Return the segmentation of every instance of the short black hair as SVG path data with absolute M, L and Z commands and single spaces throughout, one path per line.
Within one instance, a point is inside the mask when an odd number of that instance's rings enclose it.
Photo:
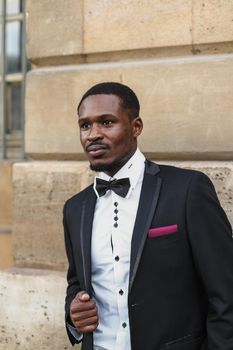
M 86 92 L 82 97 L 77 108 L 77 112 L 79 113 L 79 109 L 83 100 L 87 98 L 88 96 L 100 94 L 109 94 L 117 96 L 121 100 L 121 104 L 123 108 L 128 110 L 128 114 L 130 119 L 133 119 L 139 116 L 140 106 L 139 101 L 136 95 L 132 89 L 125 85 L 117 82 L 102 82 L 104 83 L 100 83 L 93 86 L 88 90 Z

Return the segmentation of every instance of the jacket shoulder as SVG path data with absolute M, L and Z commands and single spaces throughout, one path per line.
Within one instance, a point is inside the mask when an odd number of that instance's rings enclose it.
M 201 171 L 188 168 L 184 168 L 178 167 L 171 165 L 158 164 L 160 170 L 160 174 L 166 176 L 170 176 L 179 177 L 184 178 L 182 177 L 191 178 L 195 176 L 207 177 L 208 179 L 208 176 L 202 172 Z
M 198 170 L 191 169 L 178 167 L 171 165 L 158 164 L 158 166 L 160 170 L 159 174 L 162 178 L 175 186 L 179 186 L 179 188 L 185 187 L 195 183 L 198 182 L 205 183 L 213 187 L 212 181 L 210 179 L 206 174 Z

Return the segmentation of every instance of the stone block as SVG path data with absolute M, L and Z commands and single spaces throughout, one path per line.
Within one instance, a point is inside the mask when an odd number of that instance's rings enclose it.
M 192 30 L 193 34 L 193 43 L 198 44 L 208 43 L 212 43 L 231 42 L 232 46 L 233 36 L 233 19 L 232 15 L 233 11 L 233 2 L 226 0 L 218 1 L 220 0 L 202 0 L 204 1 L 197 0 L 193 0 L 193 26 Z
M 6 271 L 0 271 L 0 302 L 1 306 L 0 311 L 0 317 L 1 321 L 0 330 L 0 350 L 29 350 L 33 349 L 48 350 L 54 349 L 65 350 L 72 349 L 65 331 L 64 320 L 64 300 L 65 296 L 66 282 L 64 274 L 53 271 L 26 269 L 13 269 Z M 76 350 L 81 349 L 77 345 Z
M 63 270 L 66 265 L 66 259 L 64 247 L 63 229 L 62 222 L 62 211 L 65 200 L 87 186 L 91 180 L 91 173 L 88 172 L 88 166 L 86 163 L 72 162 L 28 162 L 24 163 L 15 163 L 13 171 L 14 191 L 14 222 L 13 229 L 14 257 L 16 266 L 33 267 L 45 267 L 53 269 Z
M 119 80 L 121 70 L 104 66 L 105 69 L 101 69 L 102 65 L 92 66 L 81 65 L 77 66 L 37 69 L 29 73 L 27 79 L 26 110 L 25 141 L 26 152 L 31 158 L 48 159 L 83 159 L 83 152 L 79 140 L 79 132 L 77 114 L 77 106 L 82 94 L 93 84 L 102 81 L 110 80 L 115 81 Z
M 190 45 L 192 42 L 191 36 L 192 12 L 192 1 L 178 0 L 155 1 L 113 0 L 112 1 L 104 0 L 100 1 L 96 0 L 85 0 L 84 5 L 84 53 L 103 52 L 123 50 L 186 45 Z
M 185 58 L 158 59 L 104 64 L 92 64 L 76 66 L 49 68 L 35 70 L 28 74 L 26 104 L 26 152 L 30 157 L 40 159 L 83 159 L 83 153 L 79 141 L 79 133 L 76 112 L 78 102 L 84 92 L 93 84 L 103 81 L 117 81 L 125 83 L 134 89 L 138 96 L 141 104 L 141 116 L 144 122 L 144 130 L 140 140 L 141 149 L 152 157 L 168 159 L 232 159 L 233 153 L 232 141 L 233 119 L 233 101 L 232 97 L 233 85 L 233 55 L 198 56 Z
M 200 49 L 196 49 L 195 45 L 203 44 L 233 42 L 233 26 L 232 17 L 233 5 L 231 1 L 225 0 L 200 1 L 196 0 L 166 0 L 162 1 L 108 0 L 66 0 L 66 7 L 62 0 L 49 0 L 39 1 L 27 0 L 27 56 L 36 63 L 51 64 L 64 62 L 73 63 L 84 59 L 84 55 L 96 53 L 126 52 L 133 50 L 152 49 L 172 47 L 174 48 L 190 46 L 197 54 Z M 53 61 L 47 60 L 53 57 Z
M 233 101 L 232 97 L 233 81 L 233 56 L 229 55 L 229 60 L 225 55 L 212 57 L 202 56 L 195 59 L 177 59 L 161 62 L 161 64 L 154 64 L 144 67 L 133 67 L 125 72 L 124 79 L 129 85 L 133 85 L 141 98 L 142 116 L 145 126 L 143 135 L 140 139 L 141 148 L 150 155 L 161 158 L 206 159 L 232 159 L 233 153 L 232 139 L 233 119 Z
M 65 5 L 63 0 L 50 0 L 38 1 L 28 0 L 26 10 L 27 38 L 27 55 L 29 59 L 58 56 L 64 56 L 78 54 L 82 52 L 83 42 L 82 36 L 83 28 L 83 23 L 82 16 L 83 12 L 82 7 L 82 0 L 66 0 Z
M 12 222 L 12 207 L 13 195 L 12 174 L 12 163 L 7 161 L 0 161 L 0 228 L 3 227 L 9 228 L 11 226 Z
M 3 229 L 1 229 L 0 234 L 0 270 L 6 268 L 13 266 L 13 261 L 12 242 L 12 234 L 8 233 L 4 233 Z

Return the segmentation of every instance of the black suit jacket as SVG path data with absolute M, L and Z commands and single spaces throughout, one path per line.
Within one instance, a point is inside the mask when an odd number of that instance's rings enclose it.
M 131 244 L 131 256 L 129 282 L 128 307 L 132 350 L 155 350 L 159 349 L 180 350 L 233 350 L 233 247 L 232 230 L 225 214 L 219 203 L 213 186 L 208 177 L 200 172 L 155 164 L 147 160 L 140 199 Z M 64 222 L 66 250 L 69 263 L 66 305 L 66 321 L 69 321 L 69 312 L 70 304 L 78 291 L 85 290 L 91 294 L 91 242 L 92 224 L 96 200 L 92 185 L 84 190 L 67 201 L 64 207 Z M 178 224 L 178 231 L 172 234 L 149 238 L 148 229 Z M 93 349 L 93 337 L 91 333 L 83 336 L 82 349 L 89 350 Z M 67 329 L 71 344 L 77 342 Z

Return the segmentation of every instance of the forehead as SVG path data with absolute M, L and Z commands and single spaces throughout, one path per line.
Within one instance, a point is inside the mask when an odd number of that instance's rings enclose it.
M 121 101 L 119 97 L 115 95 L 102 94 L 99 94 L 95 95 L 91 95 L 86 98 L 81 104 L 79 110 L 79 116 L 81 117 L 88 116 L 112 114 L 114 115 L 118 113 L 121 108 Z

